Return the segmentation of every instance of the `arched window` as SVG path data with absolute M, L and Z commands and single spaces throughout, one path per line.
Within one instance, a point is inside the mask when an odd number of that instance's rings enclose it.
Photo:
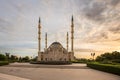
M 41 62 L 43 59 L 43 55 L 41 55 Z
M 69 61 L 71 61 L 71 55 L 69 53 Z
M 66 58 L 63 60 L 66 61 Z
M 62 61 L 62 58 L 58 59 L 61 61 Z
M 62 52 L 63 49 L 61 48 L 60 47 L 59 52 Z
M 50 61 L 52 61 L 52 58 L 50 58 Z
M 59 52 L 61 52 L 61 49 L 59 49 Z

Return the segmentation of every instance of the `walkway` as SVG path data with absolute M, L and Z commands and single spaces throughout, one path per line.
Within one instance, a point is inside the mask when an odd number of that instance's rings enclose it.
M 2 73 L 16 76 L 28 79 L 35 80 L 120 80 L 120 76 L 119 76 L 112 74 L 96 70 L 92 69 L 86 67 L 86 64 L 80 64 L 64 65 L 36 65 L 25 63 L 16 63 L 12 64 L 8 66 L 4 66 L 0 67 L 0 73 Z M 5 79 L 0 79 L 0 80 L 4 80 Z M 15 80 L 14 78 L 13 80 Z
M 0 80 L 29 80 L 31 79 L 27 79 L 15 76 L 5 74 L 1 73 L 0 74 Z

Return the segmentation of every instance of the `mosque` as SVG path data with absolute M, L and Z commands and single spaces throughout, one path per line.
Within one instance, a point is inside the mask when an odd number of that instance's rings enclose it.
M 41 50 L 41 22 L 39 17 L 38 28 L 38 61 L 41 62 L 67 62 L 75 60 L 74 59 L 74 22 L 73 17 L 72 15 L 71 24 L 71 50 L 69 53 L 68 49 L 69 45 L 68 46 L 69 40 L 69 35 L 67 31 L 66 38 L 66 48 L 63 47 L 61 43 L 57 42 L 53 42 L 48 48 L 47 46 L 47 34 L 46 32 L 45 39 L 45 48 L 43 52 Z

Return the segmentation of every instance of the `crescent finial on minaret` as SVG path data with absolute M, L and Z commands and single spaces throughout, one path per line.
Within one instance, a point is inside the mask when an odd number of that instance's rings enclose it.
M 72 16 L 72 23 L 73 21 L 73 14 Z
M 39 24 L 41 21 L 39 16 L 39 18 Z

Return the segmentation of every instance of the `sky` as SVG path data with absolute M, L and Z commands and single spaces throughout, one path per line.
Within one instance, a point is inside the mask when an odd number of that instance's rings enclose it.
M 44 38 L 46 31 L 48 34 L 48 46 L 54 42 L 56 41 L 60 42 L 66 49 L 66 37 L 67 31 L 69 34 L 69 52 L 70 50 L 70 41 L 71 17 L 73 14 L 74 20 L 74 26 L 75 30 L 74 37 L 75 37 L 74 42 L 74 46 L 75 56 L 78 58 L 91 58 L 90 54 L 95 52 L 97 56 L 104 53 L 105 52 L 120 51 L 120 0 L 0 0 L 0 53 L 3 53 L 8 52 L 15 55 L 20 56 L 31 56 L 33 57 L 37 55 L 38 49 L 38 23 L 39 17 L 41 18 L 41 22 L 42 30 L 41 29 L 42 35 L 41 34 L 42 38 L 41 42 L 42 50 L 43 52 L 45 46 L 45 42 Z

